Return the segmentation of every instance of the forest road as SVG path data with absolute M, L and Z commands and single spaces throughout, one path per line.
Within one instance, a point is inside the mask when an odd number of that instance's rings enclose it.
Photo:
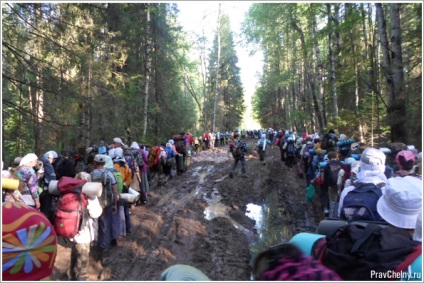
M 105 267 L 90 254 L 90 265 L 88 273 L 88 280 L 99 281 L 157 281 L 164 270 L 173 264 L 187 264 L 199 269 L 213 281 L 252 281 L 252 266 L 255 255 L 268 247 L 288 240 L 297 233 L 303 231 L 314 231 L 318 223 L 323 218 L 317 196 L 312 203 L 305 201 L 306 181 L 296 176 L 296 170 L 287 168 L 280 158 L 280 151 L 278 147 L 269 148 L 265 165 L 261 164 L 256 153 L 252 149 L 256 140 L 249 138 L 248 143 L 250 149 L 246 155 L 248 178 L 241 178 L 240 164 L 233 179 L 228 177 L 233 161 L 227 145 L 198 153 L 191 157 L 190 168 L 184 174 L 171 178 L 163 188 L 157 188 L 157 176 L 153 179 L 148 204 L 140 206 L 133 206 L 131 210 L 132 233 L 120 238 L 112 251 L 109 264 Z M 46 280 L 69 280 L 70 246 L 60 237 L 54 271 Z

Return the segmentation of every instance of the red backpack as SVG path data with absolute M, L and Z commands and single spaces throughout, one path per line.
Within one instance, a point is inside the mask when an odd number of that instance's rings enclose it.
M 56 213 L 54 221 L 54 227 L 57 235 L 67 238 L 71 238 L 75 236 L 81 228 L 83 223 L 85 223 L 88 218 L 87 203 L 87 198 L 82 192 L 82 187 L 87 181 L 64 176 L 58 182 L 58 189 L 61 195 L 56 204 Z
M 185 142 L 186 136 L 184 135 L 173 135 L 172 139 L 174 140 L 175 146 L 176 149 L 178 153 L 187 155 L 187 148 Z

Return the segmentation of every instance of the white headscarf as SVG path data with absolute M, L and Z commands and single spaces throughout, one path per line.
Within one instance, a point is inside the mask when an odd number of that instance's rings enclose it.
M 25 155 L 21 160 L 19 164 L 19 166 L 25 166 L 32 162 L 36 160 L 38 160 L 38 159 L 37 155 L 33 153 L 28 153 L 30 154 Z
M 135 142 L 132 142 L 130 148 L 135 149 L 140 149 L 140 148 L 137 142 L 133 141 Z
M 116 157 L 116 152 L 115 154 L 117 148 L 111 148 L 110 150 L 109 148 L 108 155 L 108 157 L 109 155 L 112 159 Z M 120 148 L 119 148 L 119 149 L 123 150 Z
M 105 162 L 106 160 L 104 167 L 106 169 L 113 169 L 114 167 L 113 162 L 111 157 L 107 155 L 103 155 L 105 156 Z
M 115 148 L 114 157 L 119 158 L 123 158 L 123 149 L 121 148 Z
M 357 182 L 362 183 L 372 183 L 376 185 L 380 183 L 387 183 L 387 178 L 384 173 L 385 169 L 385 156 L 383 152 L 378 149 L 368 148 L 364 150 L 361 156 L 360 165 L 360 170 L 357 175 L 358 179 Z

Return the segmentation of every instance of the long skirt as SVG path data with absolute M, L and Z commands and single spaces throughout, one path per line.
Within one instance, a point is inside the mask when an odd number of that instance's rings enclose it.
M 112 227 L 113 238 L 114 240 L 118 240 L 120 236 L 125 236 L 126 234 L 126 224 L 124 211 L 123 202 L 118 201 L 117 212 L 116 214 L 112 214 Z

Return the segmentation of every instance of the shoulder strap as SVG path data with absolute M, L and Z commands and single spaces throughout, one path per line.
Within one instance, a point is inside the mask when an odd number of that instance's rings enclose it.
M 372 238 L 371 239 L 376 235 L 374 233 L 382 229 L 379 225 L 371 223 L 368 223 L 360 238 L 356 240 L 351 249 L 351 253 L 353 254 L 364 255 L 365 253 L 369 248 L 369 246 L 372 242 L 373 241 L 368 239 Z M 363 247 L 363 246 L 366 242 L 368 244 L 367 245 Z
M 407 270 L 410 265 L 422 254 L 422 244 L 420 244 L 415 247 L 414 248 L 412 252 L 404 259 L 404 261 L 397 266 L 394 271 L 397 272 L 403 271 Z

